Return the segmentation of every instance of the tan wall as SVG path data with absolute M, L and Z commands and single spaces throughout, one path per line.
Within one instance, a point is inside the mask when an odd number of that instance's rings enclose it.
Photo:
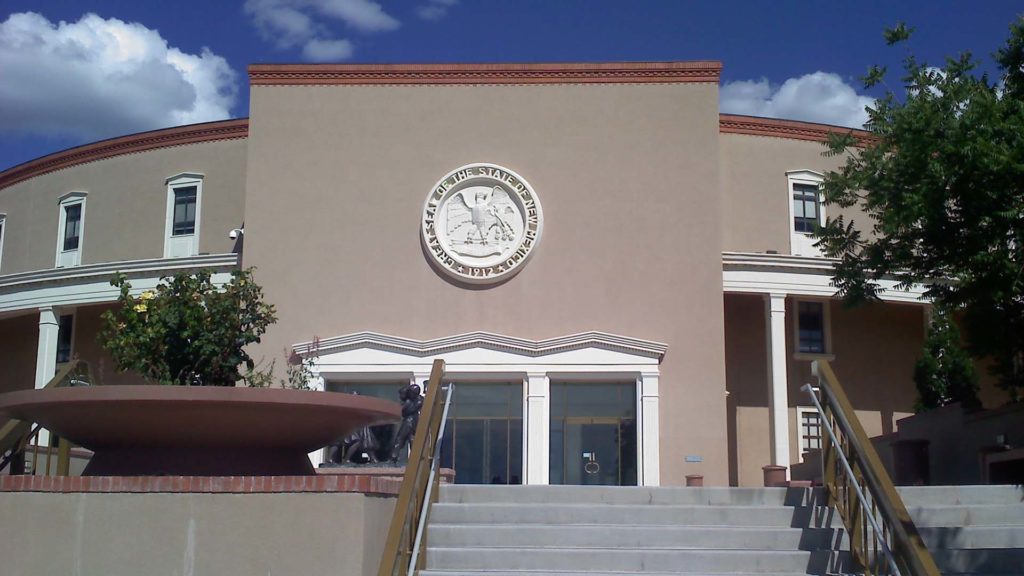
M 245 266 L 255 265 L 269 301 L 277 305 L 280 319 L 253 356 L 279 359 L 285 346 L 312 338 L 369 330 L 416 338 L 430 338 L 478 330 L 539 339 L 594 329 L 660 341 L 670 345 L 662 366 L 662 470 L 664 483 L 681 484 L 686 473 L 705 473 L 709 484 L 726 483 L 724 369 L 720 257 L 717 184 L 717 85 L 684 85 L 640 85 L 253 87 L 251 99 Z M 431 266 L 420 245 L 419 225 L 424 201 L 432 185 L 449 171 L 472 162 L 493 162 L 518 172 L 537 190 L 545 217 L 543 237 L 523 271 L 505 284 L 477 290 L 454 284 Z M 703 464 L 683 464 L 684 455 L 702 455 Z
M 770 137 L 732 134 L 721 134 L 719 139 L 722 204 L 723 214 L 723 251 L 765 252 L 773 250 L 781 254 L 790 254 L 790 196 L 786 172 L 805 169 L 820 172 L 837 169 L 844 161 L 841 157 L 823 158 L 824 145 L 816 142 Z M 867 219 L 855 209 L 842 209 L 834 205 L 825 207 L 826 215 L 832 217 L 842 214 L 847 218 L 855 218 L 861 227 Z
M 54 268 L 59 216 L 58 198 L 70 191 L 87 191 L 81 258 L 83 264 L 163 257 L 166 211 L 166 179 L 182 172 L 204 173 L 200 231 L 200 253 L 230 253 L 235 243 L 227 238 L 228 231 L 242 225 L 245 197 L 246 142 L 241 139 L 199 143 L 113 157 L 42 175 L 0 190 L 0 213 L 7 213 L 6 230 L 0 274 Z
M 0 368 L 0 393 L 33 388 L 35 375 L 35 361 L 38 342 L 38 315 L 24 315 L 0 319 Z M 8 420 L 0 415 L 0 427 Z
M 910 305 L 880 304 L 848 309 L 838 301 L 830 301 L 833 365 L 869 437 L 894 431 L 895 421 L 912 413 L 917 394 L 912 379 L 913 366 L 920 354 L 924 336 L 922 307 Z M 736 438 L 735 454 L 731 455 L 731 475 L 739 485 L 760 485 L 762 478 L 761 466 L 769 463 L 768 378 L 764 303 L 761 296 L 726 294 L 725 300 L 726 368 L 730 402 L 730 434 Z M 795 307 L 793 297 L 787 300 L 787 346 L 789 389 L 791 455 L 794 462 L 800 458 L 796 406 L 811 406 L 810 401 L 800 389 L 805 383 L 813 383 L 809 361 L 795 359 L 794 333 Z
M 354 494 L 188 494 L 32 493 L 0 492 L 0 552 L 5 576 L 34 576 L 46 574 L 80 574 L 84 576 L 187 575 L 327 574 L 349 576 L 370 576 L 376 573 L 379 556 L 377 541 L 384 540 L 394 500 Z

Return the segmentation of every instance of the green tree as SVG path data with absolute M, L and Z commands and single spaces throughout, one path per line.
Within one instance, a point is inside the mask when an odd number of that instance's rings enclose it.
M 961 312 L 969 351 L 977 358 L 990 357 L 994 373 L 1015 401 L 1024 382 L 1024 68 L 1024 18 L 1012 23 L 1008 42 L 994 57 L 1000 73 L 995 81 L 977 71 L 977 63 L 969 53 L 948 59 L 941 68 L 930 67 L 910 54 L 904 59 L 900 95 L 890 89 L 868 111 L 870 136 L 858 143 L 852 134 L 830 136 L 827 155 L 848 154 L 844 167 L 827 175 L 822 187 L 825 202 L 845 207 L 858 206 L 869 219 L 867 226 L 831 217 L 817 234 L 826 255 L 839 259 L 833 279 L 838 291 L 849 304 L 877 298 L 882 277 L 894 277 L 905 287 L 913 283 L 925 283 L 929 295 L 938 305 Z M 888 44 L 904 42 L 912 31 L 901 25 L 885 32 Z M 885 81 L 886 69 L 874 66 L 864 79 L 866 88 Z
M 111 284 L 120 288 L 119 307 L 104 313 L 100 342 L 112 356 L 119 371 L 134 370 L 150 380 L 163 384 L 233 386 L 246 374 L 254 375 L 255 364 L 243 347 L 260 341 L 260 337 L 276 319 L 274 306 L 262 302 L 262 288 L 253 281 L 251 269 L 234 271 L 230 281 L 222 286 L 215 285 L 208 270 L 162 278 L 155 290 L 142 292 L 137 298 L 131 295 L 131 285 L 123 274 L 111 279 Z
M 913 378 L 918 390 L 919 397 L 917 405 L 918 411 L 940 407 L 953 402 L 960 402 L 963 407 L 971 410 L 979 408 L 977 377 L 972 361 L 960 344 L 960 333 L 949 313 L 939 307 L 935 309 L 924 347 L 924 356 L 915 363 Z

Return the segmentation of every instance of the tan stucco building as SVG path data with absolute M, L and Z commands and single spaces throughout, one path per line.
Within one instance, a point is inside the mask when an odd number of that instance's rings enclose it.
M 398 386 L 425 378 L 432 358 L 444 358 L 457 393 L 446 456 L 462 482 L 679 485 L 690 474 L 703 474 L 708 485 L 759 485 L 764 464 L 795 464 L 817 441 L 816 417 L 800 387 L 810 381 L 810 360 L 832 358 L 870 435 L 891 432 L 896 419 L 911 412 L 916 395 L 909 375 L 923 339 L 927 310 L 919 291 L 886 290 L 881 304 L 855 309 L 842 308 L 829 285 L 830 262 L 820 257 L 807 234 L 834 206 L 821 206 L 816 184 L 843 159 L 822 157 L 822 143 L 833 126 L 719 114 L 717 61 L 668 63 L 476 65 L 253 65 L 249 117 L 125 136 L 49 155 L 0 173 L 0 361 L 6 367 L 5 389 L 39 387 L 73 354 L 89 361 L 105 384 L 132 382 L 132 375 L 116 374 L 96 341 L 100 315 L 117 296 L 107 280 L 121 270 L 139 291 L 178 270 L 212 268 L 223 278 L 232 268 L 253 266 L 280 318 L 252 356 L 280 362 L 287 347 L 314 357 L 322 389 L 393 397 Z

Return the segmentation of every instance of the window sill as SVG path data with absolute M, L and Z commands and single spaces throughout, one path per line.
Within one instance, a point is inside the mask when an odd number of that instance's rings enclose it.
M 807 361 L 824 360 L 830 362 L 835 360 L 835 355 L 830 353 L 815 353 L 800 352 L 792 354 L 794 359 L 800 361 Z

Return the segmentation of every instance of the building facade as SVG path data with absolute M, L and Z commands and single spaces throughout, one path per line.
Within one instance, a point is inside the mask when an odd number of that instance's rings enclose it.
M 174 271 L 207 268 L 224 277 L 236 266 L 253 267 L 280 319 L 251 355 L 268 363 L 292 349 L 313 358 L 322 389 L 394 397 L 398 386 L 425 379 L 433 358 L 444 358 L 457 391 L 446 457 L 462 482 L 677 485 L 689 474 L 703 474 L 708 485 L 759 485 L 764 464 L 795 464 L 818 440 L 817 420 L 799 387 L 810 381 L 810 360 L 833 359 L 870 434 L 891 433 L 895 419 L 911 413 L 916 395 L 909 375 L 924 338 L 928 310 L 919 290 L 886 290 L 881 304 L 844 309 L 829 284 L 831 264 L 818 253 L 809 234 L 828 212 L 858 219 L 856 212 L 822 205 L 817 187 L 824 174 L 844 160 L 822 156 L 829 126 L 718 113 L 718 62 L 482 65 L 251 65 L 250 118 L 160 130 L 103 141 L 50 155 L 0 173 L 0 357 L 7 368 L 6 390 L 40 386 L 72 355 L 87 360 L 106 385 L 137 381 L 131 374 L 117 374 L 96 341 L 100 316 L 118 296 L 107 281 L 119 270 L 141 291 Z

